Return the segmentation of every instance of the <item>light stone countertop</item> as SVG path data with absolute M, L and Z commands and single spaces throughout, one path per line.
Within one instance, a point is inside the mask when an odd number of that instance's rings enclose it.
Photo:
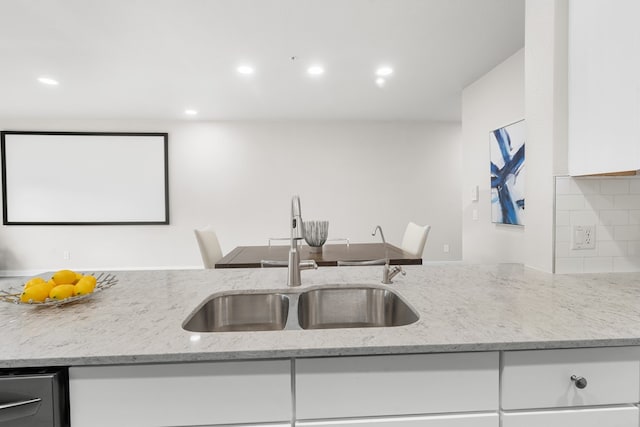
M 525 268 L 518 264 L 486 265 L 445 264 L 404 267 L 408 275 L 396 277 L 391 287 L 416 309 L 421 317 L 416 323 L 402 327 L 279 331 L 202 333 L 197 341 L 190 338 L 196 334 L 182 330 L 181 323 L 207 297 L 217 292 L 250 289 L 286 289 L 286 268 L 252 269 L 133 271 L 117 272 L 118 284 L 87 299 L 59 307 L 35 307 L 0 302 L 0 367 L 58 366 L 178 362 L 323 356 L 474 351 L 640 345 L 640 273 L 552 275 Z M 368 267 L 331 267 L 302 272 L 303 288 L 327 284 L 380 284 L 382 266 Z M 9 287 L 4 281 L 0 287 Z

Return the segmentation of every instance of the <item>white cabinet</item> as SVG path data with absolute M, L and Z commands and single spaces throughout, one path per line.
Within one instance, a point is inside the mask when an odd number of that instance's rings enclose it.
M 70 407 L 72 427 L 131 426 L 184 426 L 291 427 L 293 418 L 297 427 L 327 426 L 338 427 L 553 427 L 560 426 L 603 427 L 640 427 L 640 346 L 491 352 L 307 358 L 284 360 L 80 367 L 69 368 Z M 572 376 L 586 378 L 586 387 L 578 387 Z
M 73 367 L 69 369 L 69 383 L 71 423 L 74 427 L 87 427 L 116 426 L 120 427 L 218 425 L 277 422 L 287 426 L 290 422 L 292 413 L 291 396 L 291 362 L 287 360 L 260 361 L 112 366 L 92 367 Z
M 376 427 L 499 427 L 499 417 L 497 413 L 490 414 L 470 414 L 442 415 L 411 417 L 400 417 L 357 419 L 351 419 L 343 421 L 338 420 L 297 422 L 295 427 L 369 427 L 367 426 Z
M 296 391 L 296 418 L 302 420 L 437 413 L 483 411 L 497 411 L 499 386 L 498 381 L 499 357 L 498 352 L 474 353 L 428 354 L 300 359 L 296 361 L 295 373 Z
M 636 0 L 569 0 L 569 106 L 568 111 L 569 175 L 583 175 L 627 171 L 640 169 L 640 54 L 640 27 L 637 22 L 640 15 L 640 2 Z
M 553 427 L 560 426 L 603 427 L 639 427 L 638 403 L 640 399 L 640 347 L 599 348 L 523 351 L 508 351 L 503 353 L 501 383 L 502 427 Z M 576 381 L 582 377 L 582 384 Z
M 637 346 L 636 347 L 598 348 L 522 351 L 504 352 L 503 357 L 502 388 L 502 408 L 506 410 L 518 409 L 637 403 L 640 399 L 640 350 Z M 573 375 L 586 379 L 586 387 L 578 388 L 571 379 Z
M 503 414 L 502 427 L 568 427 L 572 426 L 589 427 L 638 427 L 639 413 L 638 408 L 633 406 L 624 406 L 626 407 L 602 408 L 571 410 L 558 410 L 523 412 L 509 413 Z

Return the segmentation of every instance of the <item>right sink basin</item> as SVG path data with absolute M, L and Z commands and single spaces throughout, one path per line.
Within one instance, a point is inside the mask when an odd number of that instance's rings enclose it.
M 304 292 L 300 294 L 298 304 L 298 321 L 301 329 L 323 329 L 346 328 L 381 327 L 403 326 L 416 322 L 419 317 L 408 304 L 403 301 L 396 293 L 387 289 L 367 286 L 348 287 L 325 287 Z

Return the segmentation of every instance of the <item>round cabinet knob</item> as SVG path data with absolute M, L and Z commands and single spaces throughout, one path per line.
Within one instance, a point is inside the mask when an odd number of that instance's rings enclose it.
M 574 375 L 572 375 L 570 379 L 574 382 L 575 386 L 579 389 L 583 389 L 586 388 L 587 384 L 587 380 L 583 377 Z

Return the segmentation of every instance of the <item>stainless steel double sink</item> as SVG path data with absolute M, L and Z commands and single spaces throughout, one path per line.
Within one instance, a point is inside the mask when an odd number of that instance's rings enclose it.
M 186 331 L 197 332 L 268 331 L 290 329 L 318 329 L 388 327 L 408 325 L 417 321 L 419 316 L 397 293 L 385 287 L 373 285 L 326 285 L 305 289 L 289 289 L 282 291 L 250 291 L 214 294 L 203 301 L 185 321 L 182 326 Z

